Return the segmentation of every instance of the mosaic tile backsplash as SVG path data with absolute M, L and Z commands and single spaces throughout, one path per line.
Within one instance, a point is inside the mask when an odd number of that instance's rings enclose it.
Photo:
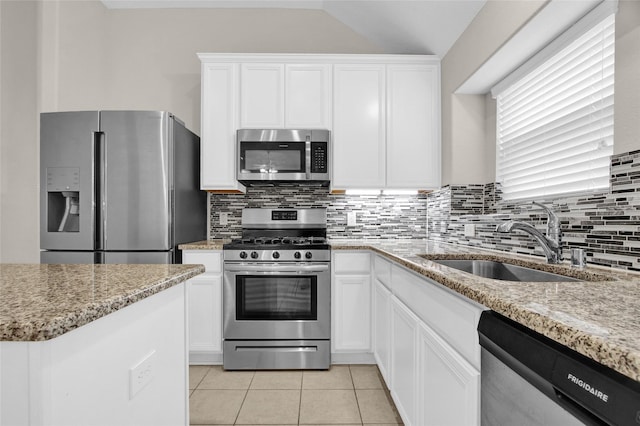
M 395 238 L 426 238 L 426 194 L 406 196 L 374 196 L 334 195 L 330 193 L 328 188 L 306 187 L 251 188 L 244 194 L 209 194 L 210 217 L 209 238 L 238 238 L 241 233 L 241 213 L 243 208 L 327 208 L 327 233 L 331 239 L 363 238 L 368 239 Z M 347 226 L 347 212 L 356 212 L 357 226 Z M 228 225 L 220 225 L 220 213 L 228 213 Z
M 583 248 L 587 254 L 588 263 L 640 271 L 640 150 L 613 156 L 611 160 L 611 190 L 607 192 L 550 200 L 535 200 L 551 207 L 561 220 L 562 244 L 565 258 L 569 258 L 570 248 Z M 429 194 L 427 198 L 427 234 L 430 239 L 519 253 L 544 256 L 538 243 L 527 234 L 520 232 L 505 234 L 495 232 L 496 226 L 503 221 L 518 220 L 532 224 L 539 230 L 546 234 L 546 214 L 536 206 L 520 203 L 509 203 L 501 200 L 499 184 L 492 183 L 485 185 L 451 185 Z M 465 234 L 465 225 L 473 225 L 474 231 Z
M 503 221 L 518 220 L 528 222 L 546 234 L 546 215 L 537 207 L 521 203 L 509 203 L 502 200 L 499 183 L 450 185 L 432 193 L 409 196 L 359 196 L 330 194 L 327 188 L 308 187 L 248 188 L 246 194 L 209 194 L 210 217 L 209 238 L 239 238 L 241 231 L 241 212 L 244 207 L 291 208 L 327 207 L 328 235 L 333 239 L 429 238 L 435 240 L 494 249 L 510 252 L 543 256 L 538 243 L 527 234 L 520 232 L 505 234 L 495 232 L 496 226 Z M 611 160 L 611 188 L 609 192 L 550 200 L 535 200 L 551 207 L 560 218 L 563 236 L 562 242 L 565 258 L 569 258 L 570 248 L 584 248 L 589 263 L 618 268 L 640 271 L 640 150 L 614 156 Z M 347 227 L 347 212 L 357 212 L 357 227 Z M 228 213 L 228 225 L 220 225 L 220 213 Z M 473 235 L 465 235 L 465 225 L 475 225 Z

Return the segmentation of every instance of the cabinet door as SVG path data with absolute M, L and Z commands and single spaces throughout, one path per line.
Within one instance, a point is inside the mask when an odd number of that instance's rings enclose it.
M 406 425 L 419 425 L 416 418 L 417 412 L 417 390 L 418 386 L 417 345 L 418 319 L 396 298 L 392 296 L 391 300 L 392 322 L 391 366 L 391 393 L 397 408 Z
M 386 147 L 387 163 L 386 188 L 406 188 L 431 189 L 440 187 L 440 126 L 439 105 L 440 101 L 439 84 L 439 69 L 437 65 L 395 65 L 387 67 L 387 136 Z
M 222 276 L 218 274 L 204 274 L 188 281 L 189 329 L 189 352 L 195 352 L 222 353 Z
M 385 65 L 334 65 L 333 172 L 332 187 L 336 189 L 363 188 L 383 188 L 385 181 Z
M 241 65 L 240 114 L 240 128 L 284 128 L 284 64 L 268 64 L 252 63 Z
M 334 302 L 334 335 L 332 341 L 335 351 L 360 351 L 370 352 L 371 348 L 370 339 L 370 275 L 337 275 L 333 278 L 335 283 Z
M 331 129 L 331 110 L 332 84 L 331 65 L 315 64 L 304 65 L 292 64 L 285 67 L 285 126 L 289 128 L 316 128 Z
M 239 69 L 237 64 L 202 63 L 202 87 L 201 162 L 201 188 L 205 190 L 217 190 L 237 192 L 244 192 L 245 188 L 237 182 L 235 170 L 236 158 L 235 142 L 238 123 L 238 85 Z
M 418 416 L 419 424 L 427 426 L 437 426 L 480 425 L 479 401 L 480 397 L 480 373 L 474 368 L 432 330 L 422 323 L 419 329 L 419 363 Z
M 379 281 L 376 278 L 374 282 L 373 307 L 373 347 L 374 355 L 380 371 L 388 387 L 390 387 L 390 374 L 389 370 L 390 366 L 391 350 L 391 292 Z

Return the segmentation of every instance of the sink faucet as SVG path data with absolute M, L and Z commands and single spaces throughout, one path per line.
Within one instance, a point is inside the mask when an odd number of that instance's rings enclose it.
M 500 224 L 496 227 L 496 231 L 505 233 L 519 230 L 527 233 L 534 237 L 541 245 L 548 263 L 560 263 L 562 259 L 561 234 L 559 219 L 551 209 L 544 205 L 533 201 L 531 204 L 539 206 L 546 212 L 548 217 L 547 224 L 547 234 L 546 236 L 533 226 L 527 223 L 519 221 L 510 221 Z

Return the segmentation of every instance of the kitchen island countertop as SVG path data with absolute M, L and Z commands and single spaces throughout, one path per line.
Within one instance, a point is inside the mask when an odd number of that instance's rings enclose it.
M 0 341 L 43 341 L 52 339 L 173 286 L 205 271 L 203 265 L 142 265 L 106 264 L 95 265 L 65 264 L 0 264 Z

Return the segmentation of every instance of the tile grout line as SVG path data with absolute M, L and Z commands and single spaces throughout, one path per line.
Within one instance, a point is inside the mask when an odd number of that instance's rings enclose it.
M 301 375 L 300 382 L 300 394 L 298 412 L 298 419 L 297 424 L 300 425 L 301 418 L 301 414 L 302 404 L 301 406 L 302 400 L 302 396 L 304 377 L 304 372 L 303 370 Z
M 193 391 L 194 391 L 199 388 L 200 385 L 211 369 L 211 366 L 206 366 L 206 371 L 204 375 L 202 377 L 198 382 L 198 384 L 194 387 Z
M 357 392 L 356 391 L 356 387 L 355 383 L 353 379 L 353 375 L 351 369 L 352 364 L 349 364 L 348 367 L 354 394 L 356 400 L 356 404 L 358 408 L 358 411 L 360 419 L 360 424 L 363 425 L 363 419 Z
M 248 392 L 255 377 L 255 371 L 252 371 L 253 374 L 251 380 L 248 385 L 246 391 L 245 389 L 245 394 L 243 398 L 242 402 L 234 420 L 233 424 L 236 425 L 241 411 L 246 400 L 248 395 Z

